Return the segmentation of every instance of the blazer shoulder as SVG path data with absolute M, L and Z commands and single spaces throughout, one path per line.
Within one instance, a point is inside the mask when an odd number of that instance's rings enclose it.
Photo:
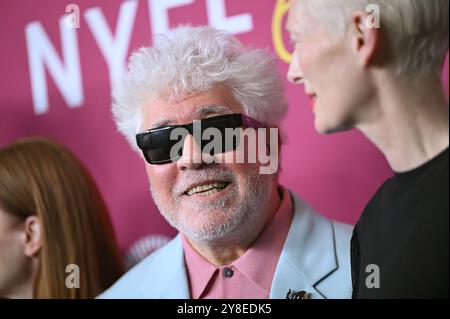
M 127 299 L 131 298 L 136 299 L 145 297 L 142 289 L 144 278 L 146 282 L 149 277 L 154 277 L 163 270 L 159 265 L 160 261 L 169 262 L 168 256 L 174 255 L 172 254 L 181 244 L 179 236 L 176 236 L 174 239 L 145 258 L 125 274 L 115 283 L 108 289 L 97 297 L 100 299 Z

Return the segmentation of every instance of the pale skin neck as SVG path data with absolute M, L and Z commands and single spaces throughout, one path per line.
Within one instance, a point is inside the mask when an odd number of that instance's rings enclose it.
M 33 297 L 33 285 L 31 284 L 25 284 L 25 285 L 18 287 L 17 287 L 12 291 L 4 296 L 5 297 L 11 299 L 32 299 Z
M 34 291 L 35 279 L 37 278 L 39 266 L 39 259 L 37 255 L 30 257 L 28 270 L 29 270 L 20 283 L 16 284 L 10 292 L 5 295 L 6 298 L 15 299 L 34 299 Z
M 393 171 L 398 173 L 410 171 L 424 164 L 449 147 L 449 112 L 447 99 L 442 89 L 442 85 L 439 79 L 414 81 L 399 77 L 394 77 L 382 74 L 377 77 L 379 85 L 379 89 L 370 103 L 370 109 L 375 110 L 363 119 L 357 126 L 381 151 L 385 156 Z
M 205 259 L 210 263 L 216 266 L 220 266 L 229 265 L 243 255 L 265 228 L 277 211 L 281 203 L 280 195 L 276 187 L 275 188 L 271 196 L 270 204 L 261 215 L 261 222 L 256 225 L 248 225 L 244 228 L 240 229 L 236 237 L 224 242 L 219 243 L 221 244 L 213 243 L 197 242 L 187 238 L 188 241 L 195 250 Z
M 24 278 L 24 280 L 20 283 L 16 284 L 15 286 L 11 288 L 9 292 L 2 296 L 3 297 L 11 299 L 33 299 L 34 297 L 33 291 L 34 289 L 34 270 L 32 274 L 30 274 L 29 278 Z M 31 262 L 35 263 L 35 260 Z

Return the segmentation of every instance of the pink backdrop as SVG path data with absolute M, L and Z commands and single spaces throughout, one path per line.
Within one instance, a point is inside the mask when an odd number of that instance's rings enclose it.
M 154 30 L 163 28 L 166 15 L 169 27 L 182 23 L 219 25 L 233 30 L 241 41 L 256 47 L 266 47 L 277 56 L 272 35 L 272 19 L 277 0 L 157 0 L 61 1 L 1 0 L 0 5 L 1 76 L 0 83 L 0 147 L 20 137 L 35 135 L 47 136 L 61 142 L 75 152 L 92 172 L 108 204 L 122 250 L 126 248 L 142 235 L 153 234 L 174 235 L 175 231 L 169 227 L 160 215 L 150 197 L 143 163 L 116 131 L 110 112 L 110 79 L 108 67 L 97 38 L 88 22 L 89 16 L 98 23 L 103 16 L 114 40 L 117 29 L 130 30 L 130 42 L 125 41 L 127 56 L 136 48 L 151 45 Z M 288 142 L 282 153 L 282 183 L 300 195 L 325 216 L 350 223 L 356 222 L 365 204 L 383 181 L 391 174 L 384 157 L 357 131 L 322 137 L 314 131 L 312 114 L 302 88 L 286 84 L 286 93 L 291 108 L 284 124 Z M 47 35 L 58 57 L 60 73 L 64 75 L 59 81 L 45 66 L 45 78 L 48 88 L 34 91 L 49 95 L 46 108 L 43 95 L 33 100 L 30 62 L 43 41 L 38 36 Z M 75 33 L 75 43 L 63 37 L 58 22 L 70 2 L 79 5 L 80 12 L 79 27 Z M 279 58 L 280 71 L 284 76 L 288 65 Z M 178 6 L 165 11 L 157 11 L 160 4 Z M 448 93 L 448 60 L 444 72 L 445 86 Z M 119 13 L 124 13 L 123 24 L 116 29 Z M 65 40 L 75 45 L 63 52 L 63 44 Z M 73 75 L 80 74 L 80 86 L 73 86 L 77 78 Z M 79 62 L 79 69 L 76 63 L 69 67 L 69 60 Z M 60 88 L 62 82 L 70 86 L 64 90 Z M 282 33 L 287 47 L 287 33 Z M 81 91 L 81 95 L 72 94 Z

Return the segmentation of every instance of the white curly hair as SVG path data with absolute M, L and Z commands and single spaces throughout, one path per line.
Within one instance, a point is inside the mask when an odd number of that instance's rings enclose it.
M 275 59 L 264 50 L 244 47 L 236 38 L 225 32 L 206 26 L 196 27 L 182 26 L 173 30 L 167 35 L 158 36 L 155 40 L 153 47 L 143 47 L 132 54 L 128 66 L 127 74 L 114 86 L 113 93 L 112 112 L 119 131 L 126 137 L 133 148 L 137 150 L 135 134 L 142 129 L 142 112 L 145 104 L 154 99 L 177 100 L 190 93 L 205 92 L 218 85 L 226 87 L 236 100 L 240 102 L 247 115 L 252 117 L 267 125 L 279 126 L 287 111 L 287 103 L 285 99 L 283 83 L 277 69 Z

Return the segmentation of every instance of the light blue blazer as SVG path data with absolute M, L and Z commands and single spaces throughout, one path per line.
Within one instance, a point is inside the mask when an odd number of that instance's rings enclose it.
M 289 290 L 304 291 L 313 299 L 332 298 L 351 298 L 352 291 L 350 261 L 350 242 L 352 231 L 351 226 L 337 222 L 330 221 L 315 212 L 296 196 L 292 196 L 295 211 L 288 235 L 276 268 L 270 294 L 270 299 L 285 299 Z M 98 297 L 100 298 L 145 298 L 186 299 L 190 298 L 190 293 L 181 240 L 179 234 L 169 243 L 147 257 L 127 273 L 110 288 Z

